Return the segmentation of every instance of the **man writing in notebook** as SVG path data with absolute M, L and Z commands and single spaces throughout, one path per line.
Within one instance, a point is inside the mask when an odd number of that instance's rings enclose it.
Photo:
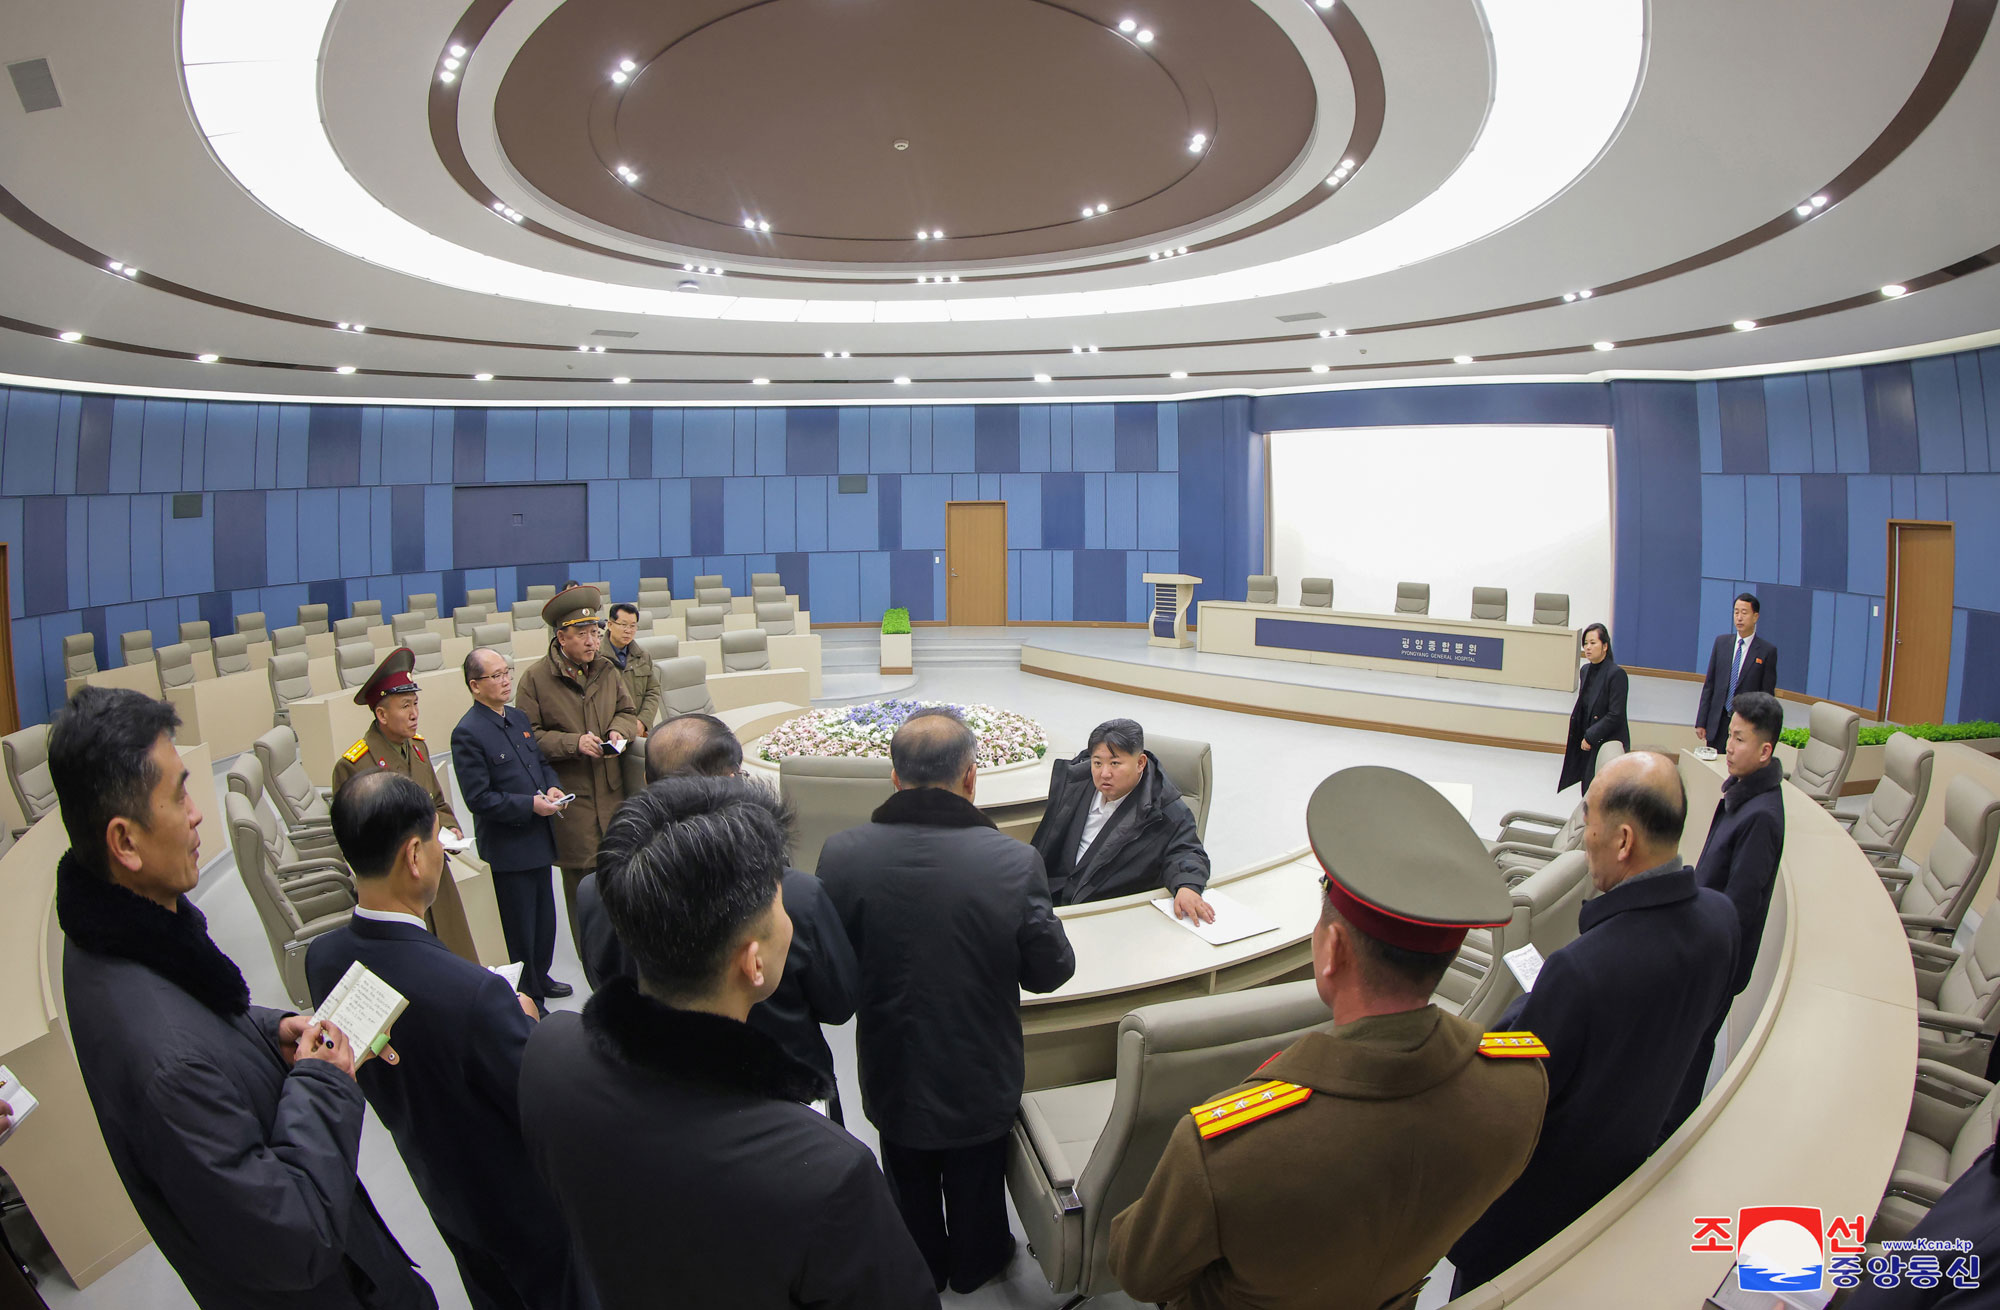
M 572 1276 L 569 1244 L 552 1198 L 529 1163 L 520 1128 L 517 1093 L 522 1054 L 534 1026 L 535 1002 L 515 994 L 501 977 L 452 953 L 423 925 L 445 867 L 435 809 L 423 789 L 404 775 L 383 771 L 357 776 L 335 795 L 330 812 L 335 839 L 354 874 L 358 899 L 350 924 L 314 939 L 307 953 L 307 977 L 317 1007 L 356 961 L 409 1001 L 395 1022 L 391 1046 L 356 1070 L 361 1089 L 392 1135 L 424 1202 L 451 1252 L 474 1310 L 566 1310 L 584 1305 Z

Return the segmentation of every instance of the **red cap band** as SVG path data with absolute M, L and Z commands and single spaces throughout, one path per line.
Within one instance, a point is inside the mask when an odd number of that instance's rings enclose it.
M 1328 897 L 1336 911 L 1357 929 L 1387 944 L 1420 953 L 1438 954 L 1457 950 L 1462 944 L 1469 929 L 1469 925 L 1442 925 L 1407 919 L 1377 908 L 1357 898 L 1336 879 L 1329 876 L 1323 881 Z
M 382 699 L 390 695 L 420 692 L 419 686 L 407 672 L 400 672 L 390 676 L 382 683 L 371 689 L 369 703 L 372 709 Z

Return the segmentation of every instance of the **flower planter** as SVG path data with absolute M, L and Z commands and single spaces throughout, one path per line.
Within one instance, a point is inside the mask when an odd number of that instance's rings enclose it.
M 883 674 L 908 674 L 913 672 L 912 633 L 895 634 L 883 633 L 880 638 L 879 672 Z

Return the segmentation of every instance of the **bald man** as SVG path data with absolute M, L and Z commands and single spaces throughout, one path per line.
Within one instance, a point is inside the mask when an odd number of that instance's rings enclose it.
M 1548 1046 L 1549 1103 L 1540 1139 L 1524 1173 L 1451 1248 L 1455 1296 L 1492 1279 L 1550 1239 L 1625 1180 L 1650 1155 L 1673 1099 L 1713 1016 L 1730 995 L 1738 938 L 1735 910 L 1724 894 L 1700 886 L 1677 852 L 1687 810 L 1685 790 L 1673 761 L 1658 752 L 1641 749 L 1600 768 L 1586 796 L 1585 850 L 1598 897 L 1582 905 L 1578 939 L 1548 957 L 1530 993 L 1513 1003 L 1496 1028 L 1533 1031 Z

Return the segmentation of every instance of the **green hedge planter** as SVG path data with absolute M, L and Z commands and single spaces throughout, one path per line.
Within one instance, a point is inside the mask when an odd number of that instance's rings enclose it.
M 1863 747 L 1884 745 L 1891 735 L 1900 732 L 1931 742 L 1970 741 L 2000 737 L 2000 724 L 1992 721 L 1973 721 L 1953 724 L 1866 725 L 1858 730 L 1858 745 Z M 1807 729 L 1786 729 L 1781 734 L 1781 743 L 1801 749 L 1809 739 Z
M 900 607 L 886 609 L 883 617 L 881 630 L 884 635 L 896 635 L 909 634 L 913 631 L 907 608 Z

